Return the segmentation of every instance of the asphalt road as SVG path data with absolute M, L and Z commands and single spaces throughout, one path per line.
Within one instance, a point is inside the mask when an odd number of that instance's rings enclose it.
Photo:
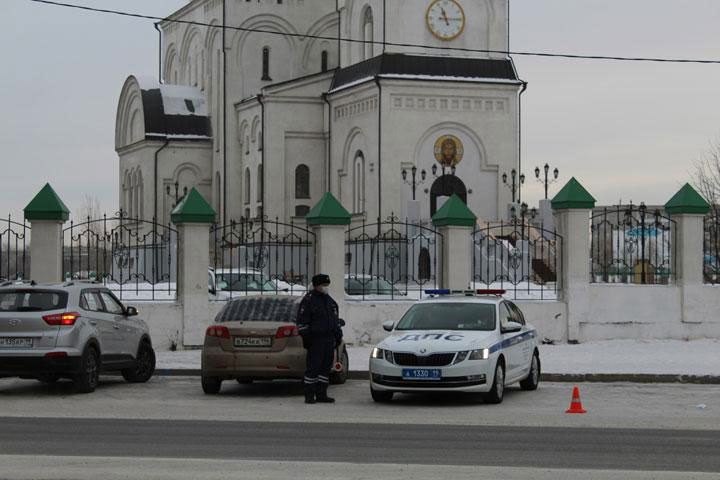
M 2 417 L 0 421 L 0 451 L 4 455 L 35 455 L 155 458 L 190 458 L 281 461 L 373 463 L 430 465 L 463 465 L 583 469 L 695 472 L 720 472 L 720 431 L 631 429 L 559 428 L 431 425 L 403 425 L 383 426 L 375 424 L 192 421 L 41 418 L 22 418 Z

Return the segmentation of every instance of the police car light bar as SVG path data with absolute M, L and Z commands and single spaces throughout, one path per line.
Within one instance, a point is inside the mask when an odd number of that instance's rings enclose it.
M 507 290 L 503 289 L 477 289 L 475 293 L 479 295 L 496 295 L 501 296 L 505 294 Z
M 504 290 L 461 290 L 439 289 L 430 289 L 423 292 L 428 295 L 461 295 L 470 296 L 475 295 L 481 292 L 500 292 L 504 293 Z

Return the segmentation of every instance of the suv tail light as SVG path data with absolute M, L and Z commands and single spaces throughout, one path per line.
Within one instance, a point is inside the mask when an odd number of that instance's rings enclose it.
M 210 326 L 206 332 L 206 336 L 210 337 L 214 337 L 228 339 L 230 338 L 230 333 L 228 328 L 223 326 Z
M 46 315 L 42 317 L 45 322 L 49 325 L 56 326 L 70 326 L 74 325 L 76 321 L 81 315 L 79 313 L 71 312 L 66 313 Z
M 299 331 L 297 326 L 285 326 L 283 327 L 279 327 L 274 338 L 277 339 L 299 336 Z

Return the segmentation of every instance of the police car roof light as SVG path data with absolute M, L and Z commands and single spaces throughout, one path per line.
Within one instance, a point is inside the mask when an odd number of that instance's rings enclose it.
M 430 295 L 448 295 L 452 293 L 451 290 L 447 289 L 434 289 L 430 290 L 425 290 L 425 294 Z
M 475 293 L 479 295 L 494 295 L 501 296 L 505 294 L 507 290 L 503 289 L 477 289 Z

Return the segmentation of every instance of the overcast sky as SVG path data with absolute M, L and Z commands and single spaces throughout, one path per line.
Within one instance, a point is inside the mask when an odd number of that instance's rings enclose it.
M 1 149 L 0 217 L 9 213 L 19 217 L 24 206 L 45 182 L 49 180 L 71 209 L 78 209 L 85 194 L 97 195 L 105 212 L 117 211 L 117 157 L 114 151 L 114 127 L 117 101 L 123 82 L 129 74 L 157 75 L 157 35 L 152 22 L 83 12 L 36 4 L 23 0 L 0 0 L 0 49 L 3 65 L 0 75 L 0 141 Z M 525 199 L 535 201 L 541 194 L 541 186 L 534 181 L 533 167 L 548 162 L 561 170 L 561 182 L 575 175 L 603 205 L 624 201 L 663 203 L 687 180 L 692 161 L 706 151 L 711 140 L 720 138 L 720 65 L 693 65 L 564 60 L 515 56 L 518 72 L 530 85 L 523 97 L 523 168 L 528 177 Z M 511 48 L 515 50 L 632 56 L 720 58 L 720 0 L 511 0 Z M 71 0 L 71 2 L 163 16 L 186 4 L 186 0 Z

